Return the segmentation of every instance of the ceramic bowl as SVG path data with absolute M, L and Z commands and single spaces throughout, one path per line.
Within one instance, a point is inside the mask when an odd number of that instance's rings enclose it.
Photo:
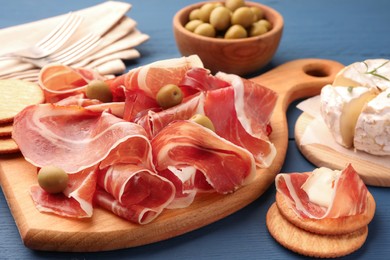
M 187 30 L 184 26 L 189 20 L 188 16 L 191 11 L 202 6 L 204 4 L 210 2 L 200 2 L 183 8 L 176 13 L 173 19 L 173 30 L 177 46 L 180 52 L 184 56 L 188 56 L 193 54 L 197 54 L 203 62 L 205 68 L 210 69 L 213 74 L 219 71 L 236 74 L 242 76 L 256 72 L 270 62 L 278 48 L 282 35 L 284 23 L 283 18 L 279 12 L 268 6 L 262 4 L 251 2 L 246 2 L 246 6 L 256 6 L 263 9 L 265 17 L 272 25 L 272 29 L 264 34 L 257 36 L 239 39 L 229 39 L 208 37 L 199 35 Z

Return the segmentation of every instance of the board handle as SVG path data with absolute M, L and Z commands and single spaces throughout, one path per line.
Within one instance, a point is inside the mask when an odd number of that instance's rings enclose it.
M 323 59 L 300 59 L 298 60 L 291 61 L 272 69 L 272 70 L 252 79 L 251 80 L 261 85 L 263 85 L 276 91 L 279 95 L 280 107 L 283 113 L 285 112 L 289 105 L 295 100 L 306 97 L 314 96 L 319 94 L 322 87 L 333 82 L 336 75 L 345 65 L 335 61 Z

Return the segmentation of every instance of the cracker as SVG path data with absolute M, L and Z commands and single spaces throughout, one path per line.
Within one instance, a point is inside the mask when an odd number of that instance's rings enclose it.
M 0 124 L 0 137 L 2 137 L 11 136 L 13 127 L 12 123 L 7 123 L 5 124 Z
M 26 81 L 14 79 L 6 79 L 4 80 L 0 80 L 0 123 L 12 122 L 15 115 L 21 111 L 26 107 L 30 105 L 37 104 L 44 102 L 44 94 L 42 90 L 38 84 Z
M 359 249 L 365 243 L 368 233 L 368 227 L 366 226 L 351 233 L 342 235 L 322 235 L 309 232 L 299 228 L 285 219 L 280 212 L 275 202 L 267 212 L 266 221 L 267 228 L 274 239 L 283 246 L 299 254 L 312 257 L 323 258 L 333 258 L 347 255 Z
M 18 146 L 14 140 L 10 137 L 5 137 L 7 138 L 0 138 L 0 154 L 4 154 L 11 153 L 19 152 L 19 150 Z
M 279 210 L 282 215 L 290 222 L 300 228 L 308 231 L 314 233 L 329 235 L 347 234 L 357 230 L 369 224 L 374 216 L 376 205 L 375 201 L 372 195 L 368 191 L 367 198 L 367 210 L 365 214 L 361 214 L 353 216 L 349 216 L 338 218 L 331 218 L 317 219 L 303 218 L 297 215 L 290 206 L 288 202 L 284 196 L 280 192 L 276 192 L 276 203 Z

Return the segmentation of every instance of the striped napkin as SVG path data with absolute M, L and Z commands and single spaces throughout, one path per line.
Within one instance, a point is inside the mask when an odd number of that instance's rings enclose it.
M 126 15 L 131 8 L 131 4 L 114 1 L 107 1 L 100 4 L 85 9 L 73 11 L 83 17 L 82 23 L 79 27 L 76 32 L 62 48 L 65 48 L 84 36 L 89 33 L 93 32 L 101 37 L 99 44 L 88 53 L 76 61 L 68 65 L 74 67 L 84 67 L 94 69 L 103 75 L 109 75 L 123 73 L 126 67 L 123 61 L 138 58 L 141 54 L 134 48 L 136 47 L 149 39 L 149 36 L 138 30 L 136 21 Z M 66 14 L 61 15 L 21 25 L 10 27 L 0 30 L 0 41 L 3 45 L 0 49 L 0 55 L 28 47 L 37 42 L 46 35 L 63 19 Z M 40 70 L 32 65 L 24 62 L 13 59 L 0 61 L 0 79 L 13 78 L 36 81 Z M 27 33 L 33 31 L 34 33 Z

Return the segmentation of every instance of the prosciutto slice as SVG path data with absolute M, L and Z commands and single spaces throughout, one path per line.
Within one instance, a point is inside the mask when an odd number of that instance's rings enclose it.
M 188 70 L 198 67 L 204 67 L 198 56 L 194 55 L 192 56 L 159 61 L 131 70 L 124 76 L 123 80 L 117 80 L 125 86 L 126 103 L 125 110 L 125 118 L 129 121 L 133 121 L 139 117 L 139 113 L 145 113 L 146 110 L 154 110 L 160 108 L 156 101 L 156 95 L 161 88 L 167 84 L 174 84 L 179 85 Z
M 256 172 L 256 168 L 253 156 L 246 150 L 220 137 L 210 130 L 191 121 L 177 121 L 170 124 L 157 134 L 152 140 L 153 156 L 156 168 L 160 172 L 169 169 L 175 168 L 182 169 L 188 166 L 194 167 L 195 169 L 203 174 L 205 179 L 216 192 L 224 194 L 232 192 L 253 180 Z M 173 171 L 173 174 L 182 174 L 185 172 Z M 183 176 L 178 175 L 178 179 L 183 179 Z
M 334 192 L 328 196 L 332 196 L 332 204 L 328 207 L 322 207 L 310 201 L 308 196 L 305 191 L 301 188 L 306 181 L 310 174 L 311 173 L 303 173 L 279 174 L 276 178 L 275 182 L 277 191 L 282 193 L 289 202 L 293 210 L 300 216 L 304 218 L 322 219 L 327 218 L 337 218 L 341 217 L 361 214 L 365 212 L 367 207 L 367 188 L 364 183 L 354 169 L 350 163 L 341 173 L 334 184 Z
M 62 65 L 56 64 L 49 64 L 44 67 L 40 70 L 39 79 L 39 84 L 42 88 L 44 92 L 45 96 L 46 102 L 51 103 L 57 102 L 67 97 L 83 93 L 84 95 L 87 84 L 91 81 L 97 79 L 102 80 L 106 79 L 96 72 L 92 70 L 84 68 L 73 68 L 69 66 Z
M 276 104 L 277 95 L 274 91 L 253 82 L 232 74 L 226 74 L 219 71 L 216 76 L 230 83 L 233 87 L 220 89 L 208 92 L 205 104 L 205 114 L 212 120 L 217 134 L 250 151 L 254 156 L 259 167 L 265 168 L 270 166 L 276 155 L 276 149 L 270 141 L 268 137 L 268 128 L 272 113 Z
M 174 107 L 158 112 L 150 111 L 145 115 L 137 120 L 136 122 L 143 126 L 150 136 L 154 136 L 172 121 L 179 120 L 186 120 L 196 114 L 202 114 L 208 116 L 213 123 L 217 134 L 222 137 L 248 150 L 254 155 L 257 165 L 264 168 L 268 167 L 273 161 L 276 155 L 276 149 L 269 139 L 269 124 L 271 116 L 277 100 L 277 94 L 273 91 L 257 84 L 234 75 L 220 73 L 216 75 L 221 78 L 221 82 L 225 82 L 229 81 L 230 86 L 222 85 L 224 87 L 199 93 L 190 97 L 183 103 Z
M 173 200 L 175 192 L 175 187 L 170 181 L 141 166 L 130 164 L 115 164 L 104 169 L 99 172 L 98 183 L 101 189 L 96 193 L 95 200 L 96 204 L 111 211 L 115 214 L 121 217 L 136 223 L 143 224 L 149 223 L 157 217 L 169 203 Z
M 95 112 L 79 106 L 60 106 L 53 104 L 41 104 L 26 108 L 15 117 L 12 137 L 16 141 L 26 160 L 38 167 L 49 165 L 54 165 L 61 168 L 69 174 L 76 173 L 104 161 L 105 166 L 120 162 L 127 162 L 141 164 L 153 169 L 151 157 L 151 147 L 145 131 L 141 126 L 118 118 L 108 112 Z M 127 156 L 120 157 L 123 153 Z M 114 152 L 117 156 L 109 153 Z
M 93 195 L 96 189 L 97 177 L 97 166 L 88 168 L 78 173 L 70 175 L 69 176 L 68 186 L 63 193 L 53 194 L 48 193 L 37 185 L 32 186 L 30 189 L 31 196 L 38 210 L 42 212 L 48 212 L 67 217 L 82 218 L 91 217 L 93 213 Z

